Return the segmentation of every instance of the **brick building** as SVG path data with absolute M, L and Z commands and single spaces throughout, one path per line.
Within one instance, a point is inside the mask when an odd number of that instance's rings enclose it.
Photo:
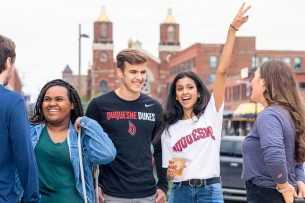
M 73 75 L 73 72 L 69 66 L 68 64 L 64 69 L 62 73 L 62 77 L 65 81 L 70 83 L 77 91 L 78 89 L 78 75 Z M 84 95 L 86 99 L 87 89 L 87 75 L 81 75 L 81 91 L 80 95 L 82 98 Z
M 7 88 L 13 91 L 14 91 L 18 92 L 22 94 L 22 85 L 20 77 L 19 77 L 17 69 L 15 67 L 15 69 L 12 76 L 11 77 L 7 86 L 5 87 Z
M 170 57 L 179 52 L 180 51 L 179 30 L 179 24 L 176 23 L 172 14 L 172 11 L 169 7 L 168 14 L 164 22 L 160 26 L 159 58 L 154 56 L 142 48 L 142 43 L 138 41 L 134 42 L 129 39 L 128 46 L 129 48 L 136 49 L 146 54 L 148 58 L 147 71 L 147 79 L 142 90 L 143 93 L 150 95 L 162 102 L 166 97 L 166 89 L 167 79 L 169 75 L 169 65 Z M 113 43 L 112 22 L 110 22 L 108 17 L 106 14 L 104 6 L 102 12 L 96 22 L 94 22 L 93 60 L 93 65 L 89 68 L 88 73 L 87 100 L 92 96 L 96 95 L 100 92 L 106 92 L 118 88 L 120 82 L 116 76 L 116 63 L 113 57 Z
M 218 65 L 224 45 L 225 44 L 205 44 L 197 43 L 183 50 L 180 47 L 179 31 L 180 27 L 173 17 L 170 7 L 164 22 L 160 26 L 159 57 L 154 56 L 142 48 L 142 43 L 138 41 L 134 42 L 129 39 L 128 48 L 136 49 L 146 54 L 149 59 L 147 66 L 147 79 L 141 92 L 149 95 L 163 103 L 166 100 L 167 90 L 173 79 L 179 72 L 188 70 L 193 71 L 199 75 L 210 91 L 212 91 Z M 293 68 L 296 78 L 300 85 L 302 93 L 305 97 L 305 65 L 303 65 L 305 58 L 305 51 L 296 51 L 256 50 L 256 37 L 236 37 L 230 65 L 228 72 L 228 78 L 225 99 L 225 110 L 224 115 L 225 119 L 228 123 L 229 128 L 234 127 L 232 134 L 237 134 L 244 135 L 252 126 L 257 114 L 262 108 L 256 105 L 250 100 L 251 90 L 250 82 L 253 76 L 254 70 L 258 67 L 260 63 L 272 58 L 278 58 L 282 59 Z M 116 62 L 113 53 L 114 42 L 113 37 L 112 23 L 107 16 L 104 6 L 98 19 L 94 24 L 93 59 L 93 63 L 88 70 L 87 81 L 87 99 L 101 92 L 106 92 L 118 88 L 119 81 L 116 75 Z

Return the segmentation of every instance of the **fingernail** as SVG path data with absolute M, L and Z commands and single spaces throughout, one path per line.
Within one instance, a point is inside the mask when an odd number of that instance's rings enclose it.
M 247 14 L 246 18 L 250 17 L 248 16 Z

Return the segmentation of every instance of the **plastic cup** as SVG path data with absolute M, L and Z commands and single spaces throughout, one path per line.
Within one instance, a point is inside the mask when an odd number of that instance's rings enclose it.
M 172 158 L 173 162 L 174 160 L 174 164 L 176 171 L 175 173 L 174 171 L 174 175 L 177 176 L 182 176 L 182 175 L 185 165 L 186 158 Z

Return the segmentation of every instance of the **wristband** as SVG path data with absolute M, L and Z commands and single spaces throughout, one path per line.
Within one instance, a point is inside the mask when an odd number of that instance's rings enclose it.
M 285 188 L 281 189 L 280 190 L 277 186 L 276 188 L 279 193 L 283 193 L 289 190 L 290 184 L 288 183 Z

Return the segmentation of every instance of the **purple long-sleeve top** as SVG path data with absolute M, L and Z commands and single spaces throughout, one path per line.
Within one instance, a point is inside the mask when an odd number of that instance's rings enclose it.
M 305 178 L 302 164 L 297 164 L 297 163 L 294 157 L 295 153 L 295 132 L 288 112 L 280 107 L 278 106 L 269 106 L 261 112 L 258 116 L 252 130 L 244 140 L 242 145 L 243 161 L 243 170 L 241 178 L 245 181 L 251 180 L 256 185 L 263 187 L 275 189 L 277 183 L 281 184 L 287 181 L 295 187 L 296 187 L 296 181 L 299 180 L 305 182 Z

